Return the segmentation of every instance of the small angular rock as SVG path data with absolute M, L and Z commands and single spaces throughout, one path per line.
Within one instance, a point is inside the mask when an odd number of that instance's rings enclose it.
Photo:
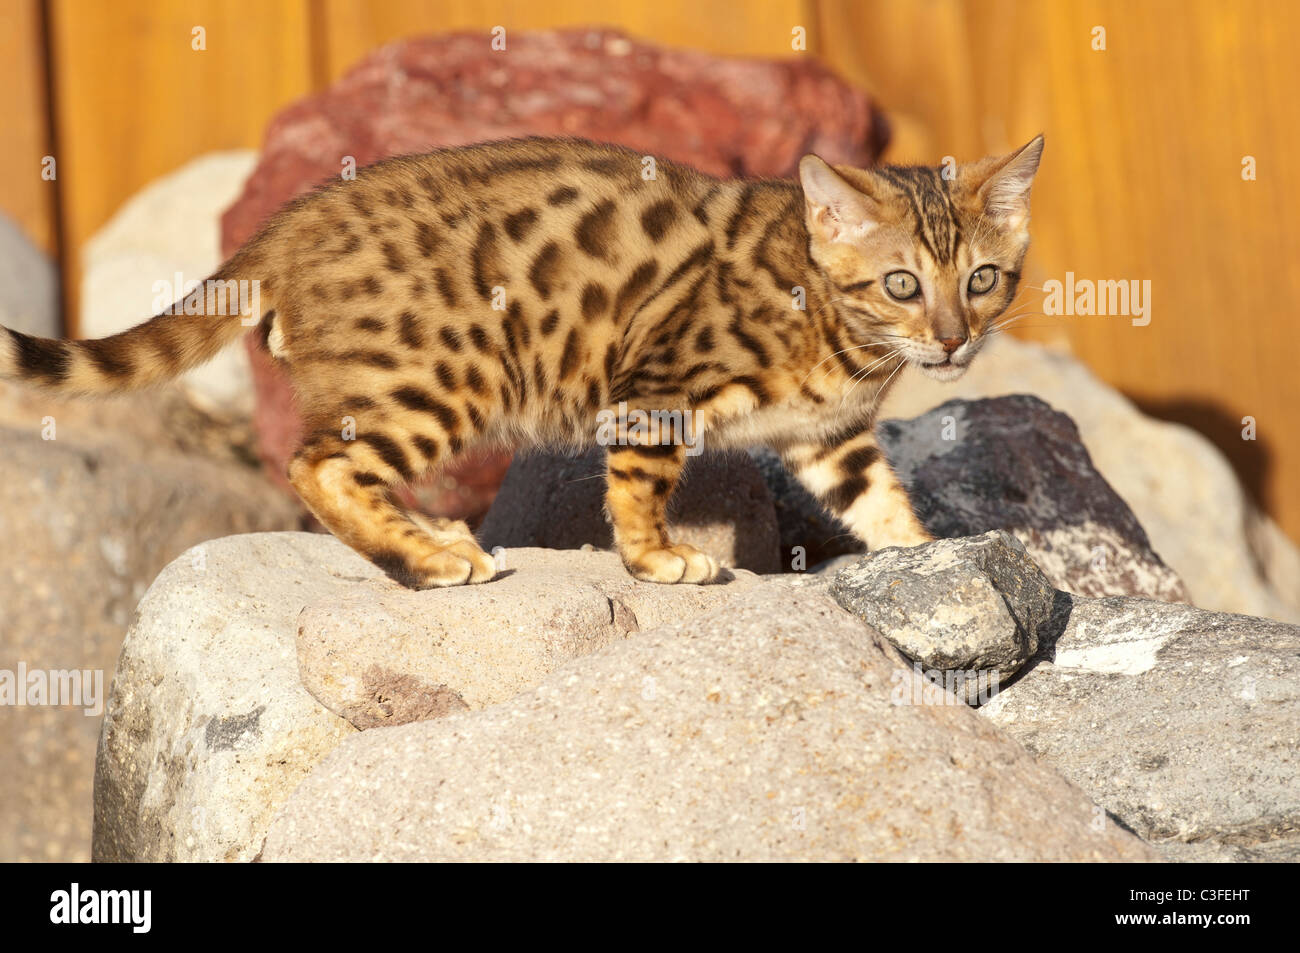
M 1048 632 L 1058 594 L 1015 537 L 1001 530 L 975 537 L 941 540 L 913 548 L 889 548 L 872 553 L 836 574 L 830 590 L 841 606 L 883 633 L 901 651 L 927 669 L 997 672 L 1000 680 L 1010 676 L 1037 652 Z

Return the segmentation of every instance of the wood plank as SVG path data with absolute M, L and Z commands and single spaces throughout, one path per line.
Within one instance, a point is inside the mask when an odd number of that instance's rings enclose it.
M 0 125 L 5 130 L 6 146 L 0 153 L 0 209 L 17 223 L 33 244 L 52 255 L 56 254 L 55 193 L 57 182 L 44 180 L 41 175 L 43 157 L 50 153 L 51 147 L 42 20 L 39 0 L 9 0 L 6 4 L 6 28 L 0 31 L 0 82 L 6 94 L 0 98 Z
M 808 9 L 802 0 L 752 0 L 740 5 L 731 0 L 705 0 L 684 4 L 621 0 L 399 0 L 379 4 L 365 0 L 318 0 L 326 28 L 329 79 L 336 79 L 364 55 L 379 45 L 410 36 L 465 30 L 488 30 L 497 25 L 505 26 L 508 36 L 515 31 L 598 25 L 620 28 L 636 36 L 667 45 L 689 47 L 719 54 L 743 56 L 792 56 L 791 28 L 804 22 Z
M 1071 270 L 1079 277 L 1152 281 L 1152 321 L 1142 328 L 1123 317 L 1044 317 L 1028 336 L 1062 337 L 1098 374 L 1157 415 L 1197 427 L 1226 452 L 1249 490 L 1296 540 L 1300 535 L 1300 434 L 1291 417 L 1300 395 L 1288 334 L 1300 309 L 1300 235 L 1290 213 L 1300 207 L 1300 124 L 1282 118 L 1295 113 L 1291 95 L 1300 85 L 1300 5 L 1251 0 L 1226 5 L 1208 0 L 1063 0 L 1047 4 L 1032 0 L 815 0 L 817 44 L 830 65 L 879 93 L 886 110 L 904 117 L 903 134 L 890 159 L 935 161 L 943 153 L 965 158 L 1012 148 L 1042 129 L 1048 137 L 1043 169 L 1036 188 L 1029 284 L 1038 286 Z M 1093 26 L 1106 27 L 1107 50 L 1096 53 L 1089 44 Z M 1241 180 L 1241 159 L 1256 156 L 1258 181 Z M 1242 417 L 1258 420 L 1258 441 L 1241 440 Z M 1030 288 L 1022 298 L 1041 308 L 1042 297 Z
M 110 4 L 54 0 L 49 7 L 55 77 L 54 104 L 64 236 L 65 293 L 70 319 L 77 314 L 81 246 L 128 197 L 150 182 L 209 150 L 257 147 L 272 113 L 311 89 L 306 0 L 267 3 L 262 0 L 117 0 Z M 206 30 L 205 50 L 192 49 L 192 29 L 197 26 Z

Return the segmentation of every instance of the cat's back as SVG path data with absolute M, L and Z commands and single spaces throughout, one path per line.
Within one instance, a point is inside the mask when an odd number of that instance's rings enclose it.
M 272 225 L 267 245 L 289 297 L 307 304 L 290 315 L 300 335 L 309 323 L 317 334 L 342 328 L 379 326 L 387 311 L 412 312 L 423 324 L 431 310 L 461 314 L 512 307 L 539 323 L 552 312 L 617 319 L 619 289 L 642 290 L 654 275 L 667 275 L 708 237 L 703 208 L 723 184 L 688 167 L 616 146 L 569 138 L 532 138 L 498 141 L 385 160 L 360 170 L 354 181 L 342 181 L 296 202 Z M 311 320 L 314 314 L 330 314 L 328 323 Z
M 462 237 L 484 222 L 492 222 L 515 241 L 542 226 L 575 219 L 606 201 L 648 213 L 648 237 L 662 237 L 668 226 L 667 207 L 672 204 L 689 214 L 720 182 L 690 167 L 623 147 L 573 138 L 532 137 L 494 141 L 387 159 L 360 169 L 353 180 L 340 180 L 293 203 L 276 223 L 283 230 L 308 228 L 313 221 L 345 226 L 349 219 L 357 219 L 362 231 L 375 236 L 398 228 L 405 219 L 426 224 L 431 236 Z

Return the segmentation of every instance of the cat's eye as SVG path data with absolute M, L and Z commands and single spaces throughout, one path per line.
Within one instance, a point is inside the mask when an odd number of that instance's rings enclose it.
M 974 294 L 983 294 L 992 290 L 997 283 L 998 271 L 996 267 L 991 265 L 984 265 L 972 273 L 968 282 L 968 291 Z
M 885 288 L 892 297 L 901 301 L 910 299 L 916 296 L 919 290 L 919 283 L 915 275 L 906 271 L 896 271 L 887 275 L 884 280 Z

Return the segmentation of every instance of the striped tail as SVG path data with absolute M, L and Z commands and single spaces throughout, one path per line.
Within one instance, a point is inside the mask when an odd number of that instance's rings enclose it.
M 195 290 L 178 301 L 168 311 L 124 332 L 97 340 L 60 340 L 34 337 L 0 327 L 0 379 L 23 382 L 71 395 L 104 395 L 142 389 L 165 382 L 214 358 L 223 348 L 251 329 L 272 308 L 266 277 L 253 274 L 260 270 L 253 256 L 241 251 Z

